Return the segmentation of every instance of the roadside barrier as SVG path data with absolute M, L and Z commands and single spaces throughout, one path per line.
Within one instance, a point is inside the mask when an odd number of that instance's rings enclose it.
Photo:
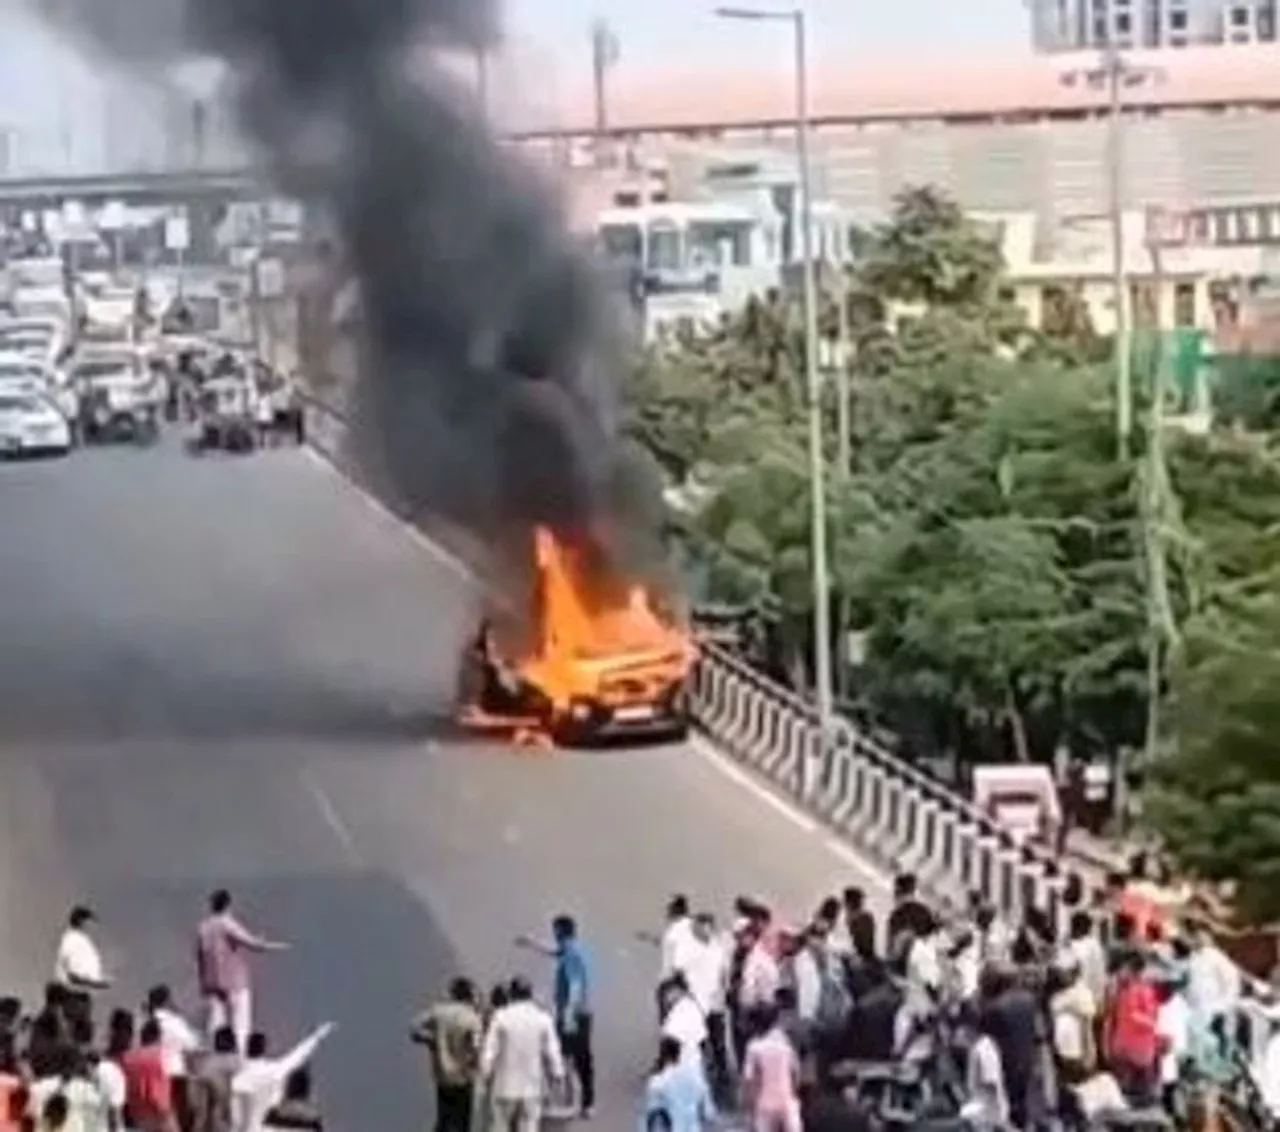
M 1100 883 L 1095 864 L 1058 857 L 1038 845 L 1019 845 L 972 803 L 887 750 L 844 717 L 835 720 L 824 738 L 818 723 L 816 707 L 719 647 L 704 645 L 689 694 L 696 725 L 716 747 L 820 821 L 888 874 L 915 872 L 931 898 L 947 910 L 956 911 L 973 892 L 996 909 L 1005 923 L 1018 924 L 1029 908 L 1047 911 L 1062 933 L 1074 908 L 1091 908 Z M 307 401 L 309 442 L 336 467 L 370 492 L 379 491 L 354 465 L 347 443 L 347 418 L 341 410 L 311 398 Z M 1247 991 L 1236 1029 L 1253 1065 L 1259 1064 L 1272 1024 L 1267 1010 L 1254 998 L 1255 981 L 1244 975 Z M 442 535 L 451 550 L 459 554 L 457 540 L 428 520 L 425 532 Z

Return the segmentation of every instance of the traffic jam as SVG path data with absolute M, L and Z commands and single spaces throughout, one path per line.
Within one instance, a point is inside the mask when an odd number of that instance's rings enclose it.
M 181 436 L 188 452 L 251 453 L 284 441 L 301 442 L 303 425 L 294 382 L 265 361 L 251 335 L 228 323 L 222 312 L 235 305 L 239 283 L 232 268 L 210 288 L 206 279 L 194 293 L 185 292 L 181 275 L 129 265 L 79 270 L 66 246 L 46 245 L 35 254 L 11 254 L 0 271 L 0 459 L 66 458 L 80 449 L 103 446 L 152 447 L 166 432 Z

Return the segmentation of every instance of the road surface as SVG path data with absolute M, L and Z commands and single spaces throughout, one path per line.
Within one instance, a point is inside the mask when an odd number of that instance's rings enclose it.
M 599 984 L 600 1129 L 622 1127 L 653 1049 L 651 990 L 657 955 L 635 935 L 657 925 L 666 896 L 679 889 L 720 910 L 740 891 L 757 892 L 797 915 L 840 884 L 863 883 L 883 899 L 883 883 L 712 758 L 688 746 L 576 754 L 521 751 L 451 738 L 441 723 L 454 682 L 454 655 L 473 615 L 466 581 L 308 452 L 280 451 L 246 459 L 189 457 L 171 442 L 153 450 L 89 450 L 64 461 L 0 466 L 0 977 L 30 994 L 46 975 L 56 934 L 69 903 L 85 898 L 101 912 L 100 938 L 119 979 L 112 1003 L 133 1004 L 152 981 L 171 980 L 182 1002 L 192 1003 L 190 936 L 210 889 L 232 888 L 247 921 L 296 945 L 261 964 L 261 1017 L 280 1044 L 320 1020 L 339 1023 L 318 1067 L 332 1128 L 423 1129 L 430 1109 L 428 1075 L 406 1037 L 407 1018 L 459 970 L 488 982 L 524 970 L 545 986 L 547 972 L 510 942 L 563 909 L 578 915 L 596 954 Z

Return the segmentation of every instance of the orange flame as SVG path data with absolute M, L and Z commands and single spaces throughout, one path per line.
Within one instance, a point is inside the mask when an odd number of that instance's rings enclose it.
M 560 708 L 577 696 L 590 696 L 610 703 L 610 678 L 625 668 L 632 681 L 663 688 L 686 676 L 694 658 L 691 637 L 683 630 L 660 617 L 643 587 L 609 585 L 588 577 L 582 554 L 561 542 L 545 527 L 535 531 L 535 561 L 537 569 L 536 648 L 519 666 L 522 675 Z

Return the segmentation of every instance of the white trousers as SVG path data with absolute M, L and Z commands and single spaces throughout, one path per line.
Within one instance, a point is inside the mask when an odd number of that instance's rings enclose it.
M 206 1031 L 211 1041 L 217 1030 L 229 1026 L 235 1035 L 238 1050 L 242 1055 L 245 1051 L 248 1038 L 252 1030 L 252 995 L 249 987 L 229 992 L 225 997 L 217 995 L 205 995 Z

